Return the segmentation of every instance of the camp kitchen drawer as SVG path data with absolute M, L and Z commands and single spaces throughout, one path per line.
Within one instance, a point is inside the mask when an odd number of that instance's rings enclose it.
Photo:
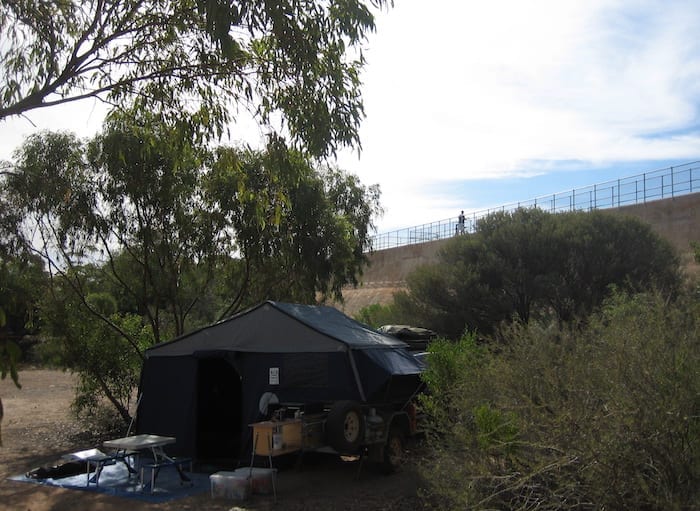
M 267 456 L 275 456 L 295 452 L 302 449 L 302 419 L 288 419 L 280 421 L 265 421 L 252 424 L 253 432 L 254 451 L 256 455 Z

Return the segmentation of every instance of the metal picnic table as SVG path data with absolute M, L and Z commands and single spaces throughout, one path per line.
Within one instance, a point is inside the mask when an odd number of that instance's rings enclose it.
M 153 463 L 141 464 L 140 477 L 141 488 L 144 488 L 144 473 L 145 469 L 151 469 L 151 492 L 154 492 L 155 482 L 158 474 L 161 468 L 168 466 L 174 466 L 178 472 L 181 482 L 190 482 L 190 479 L 183 472 L 182 465 L 189 464 L 190 472 L 192 468 L 191 458 L 176 458 L 168 456 L 164 451 L 163 446 L 176 443 L 176 438 L 172 437 L 148 434 L 140 434 L 111 440 L 103 441 L 103 447 L 115 450 L 115 456 L 123 458 L 129 453 L 144 451 L 150 451 L 153 459 Z

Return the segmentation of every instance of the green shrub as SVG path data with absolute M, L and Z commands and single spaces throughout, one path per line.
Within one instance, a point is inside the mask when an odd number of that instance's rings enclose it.
M 511 450 L 518 435 L 517 418 L 515 414 L 511 412 L 505 413 L 488 405 L 484 404 L 474 408 L 474 422 L 476 430 L 477 445 L 483 450 L 487 450 L 495 447 L 499 449 L 505 448 Z
M 76 416 L 88 424 L 100 424 L 104 432 L 122 427 L 130 422 L 133 399 L 138 382 L 142 360 L 140 353 L 153 343 L 153 337 L 150 329 L 144 325 L 141 317 L 133 314 L 115 312 L 115 300 L 106 293 L 89 294 L 87 301 L 101 312 L 110 324 L 97 318 L 74 295 L 68 294 L 60 299 L 48 297 L 43 310 L 51 326 L 50 335 L 41 348 L 41 354 L 44 359 L 76 374 L 78 378 L 72 409 Z
M 444 339 L 436 339 L 431 342 L 428 348 L 428 363 L 422 378 L 430 392 L 420 396 L 420 403 L 423 411 L 430 419 L 428 423 L 432 434 L 441 434 L 457 414 L 461 413 L 459 406 L 461 393 L 467 391 L 471 385 L 471 380 L 477 373 L 477 368 L 484 363 L 485 351 L 477 345 L 475 336 L 471 334 L 465 334 L 459 341 L 455 342 Z
M 645 294 L 632 297 L 617 295 L 607 301 L 601 313 L 591 318 L 585 330 L 563 330 L 537 325 L 514 325 L 500 334 L 509 341 L 496 353 L 482 352 L 481 362 L 469 366 L 469 376 L 452 372 L 454 361 L 437 357 L 430 360 L 431 371 L 444 377 L 434 389 L 447 389 L 445 395 L 430 395 L 433 405 L 441 404 L 448 413 L 430 415 L 436 432 L 428 437 L 431 455 L 423 462 L 424 476 L 430 482 L 426 495 L 441 509 L 615 509 L 674 510 L 700 509 L 700 306 L 694 301 L 669 304 L 659 295 Z M 446 370 L 435 367 L 445 362 Z
M 409 315 L 401 313 L 393 304 L 385 305 L 375 303 L 362 308 L 358 312 L 353 318 L 370 326 L 377 328 L 383 325 L 394 324 L 414 324 L 411 322 L 415 319 Z
M 72 407 L 77 416 L 95 423 L 111 424 L 109 420 L 99 418 L 121 417 L 124 424 L 129 422 L 129 413 L 137 386 L 142 361 L 124 339 L 104 324 L 95 321 L 82 324 L 80 340 L 74 337 L 68 342 L 63 342 L 63 362 L 79 375 L 79 382 Z M 153 343 L 149 329 L 143 326 L 141 318 L 135 315 L 114 313 L 110 318 L 112 322 L 139 342 L 139 346 L 144 349 Z

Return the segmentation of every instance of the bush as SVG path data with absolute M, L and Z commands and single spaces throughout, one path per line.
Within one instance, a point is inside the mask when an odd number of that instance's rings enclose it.
M 130 411 L 142 364 L 141 352 L 154 343 L 150 329 L 144 326 L 141 317 L 134 314 L 114 312 L 116 306 L 113 298 L 107 294 L 99 293 L 88 295 L 87 301 L 100 310 L 109 323 L 97 318 L 73 295 L 68 293 L 60 299 L 49 297 L 46 302 L 43 311 L 51 327 L 50 336 L 40 351 L 44 359 L 78 375 L 78 383 L 72 409 L 76 416 L 82 420 L 94 424 L 102 424 L 105 429 L 118 428 L 129 423 L 131 419 Z M 136 346 L 127 342 L 127 336 Z
M 428 365 L 421 377 L 428 387 L 429 393 L 422 394 L 419 399 L 423 411 L 429 418 L 428 425 L 431 433 L 441 435 L 460 411 L 458 407 L 461 393 L 469 390 L 478 366 L 484 362 L 485 351 L 477 345 L 475 336 L 467 333 L 457 343 L 444 339 L 434 339 L 428 347 Z
M 489 405 L 484 404 L 474 408 L 474 422 L 476 433 L 477 445 L 483 450 L 487 450 L 492 447 L 509 449 L 513 447 L 519 431 L 517 424 L 517 417 L 514 413 L 510 412 L 505 413 L 490 407 Z
M 584 318 L 599 307 L 613 286 L 634 294 L 656 288 L 671 296 L 680 289 L 679 259 L 671 245 L 640 220 L 600 211 L 550 214 L 537 208 L 515 210 L 511 213 L 497 212 L 480 220 L 473 235 L 455 237 L 443 246 L 437 263 L 420 267 L 406 278 L 408 291 L 395 293 L 393 310 L 448 338 L 456 339 L 467 328 L 483 334 L 493 334 L 501 323 L 517 318 L 520 322 L 557 320 L 562 323 L 572 322 L 576 318 Z
M 429 483 L 428 494 L 443 509 L 700 509 L 700 306 L 693 302 L 669 304 L 659 295 L 649 294 L 626 297 L 618 294 L 606 302 L 601 313 L 593 317 L 585 330 L 562 330 L 534 324 L 513 326 L 500 334 L 510 340 L 500 353 L 485 353 L 481 361 L 469 367 L 469 376 L 458 374 L 430 389 L 450 389 L 440 398 L 430 394 L 433 404 L 443 398 L 447 415 L 431 414 L 436 433 L 429 436 L 432 455 L 423 462 L 424 474 Z M 430 358 L 431 372 L 451 375 L 453 358 Z M 446 372 L 436 366 L 446 363 Z M 464 357 L 466 350 L 453 356 Z
M 121 417 L 124 424 L 128 423 L 130 418 L 129 413 L 140 373 L 142 361 L 124 339 L 103 323 L 95 322 L 86 322 L 84 326 L 91 326 L 91 330 L 82 330 L 81 339 L 74 338 L 63 344 L 63 362 L 79 375 L 79 382 L 72 408 L 78 417 L 88 419 L 92 422 L 101 422 L 106 425 L 110 424 L 110 420 L 99 421 L 101 417 Z M 148 329 L 143 326 L 141 318 L 135 315 L 114 313 L 110 319 L 132 338 L 137 339 L 142 350 L 153 343 Z
M 405 317 L 400 316 L 392 305 L 384 305 L 377 303 L 361 308 L 354 317 L 354 319 L 375 328 L 388 324 L 409 324 L 410 322 L 405 321 Z

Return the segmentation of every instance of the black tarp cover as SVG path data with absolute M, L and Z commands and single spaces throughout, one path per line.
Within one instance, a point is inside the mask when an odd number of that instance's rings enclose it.
M 198 457 L 198 438 L 202 436 L 202 423 L 214 428 L 212 418 L 201 418 L 202 410 L 215 409 L 202 403 L 213 392 L 195 387 L 203 381 L 197 371 L 208 370 L 202 361 L 221 358 L 241 382 L 237 390 L 226 395 L 232 405 L 240 409 L 240 425 L 221 425 L 220 432 L 207 432 L 208 437 L 220 435 L 219 445 L 226 446 L 225 430 L 241 439 L 238 447 L 230 446 L 229 451 L 247 452 L 250 441 L 249 424 L 260 419 L 259 402 L 264 393 L 273 393 L 282 402 L 329 402 L 348 399 L 372 403 L 389 400 L 395 402 L 407 399 L 419 387 L 421 367 L 406 349 L 407 345 L 398 339 L 378 332 L 350 318 L 333 307 L 300 305 L 268 301 L 230 318 L 147 350 L 141 378 L 141 402 L 137 415 L 137 430 L 142 433 L 164 434 L 177 437 L 176 454 Z M 225 382 L 231 375 L 220 378 Z

